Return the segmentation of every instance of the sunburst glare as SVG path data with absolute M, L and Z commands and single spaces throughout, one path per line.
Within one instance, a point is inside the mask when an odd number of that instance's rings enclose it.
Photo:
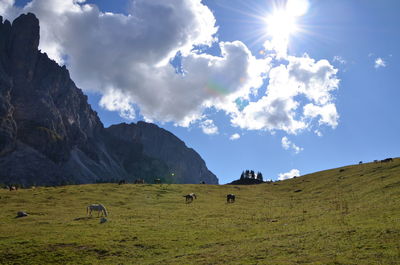
M 297 18 L 303 15 L 307 12 L 309 4 L 307 0 L 288 0 L 285 4 L 274 8 L 273 12 L 266 16 L 265 20 L 267 25 L 267 33 L 273 38 L 289 38 L 290 35 L 295 33 L 298 31 L 299 27 L 297 23 Z
M 286 55 L 286 51 L 289 43 L 290 36 L 300 31 L 300 27 L 297 22 L 298 18 L 306 14 L 309 6 L 308 0 L 288 0 L 284 2 L 278 2 L 281 4 L 275 6 L 270 14 L 266 15 L 265 19 L 266 27 L 266 34 L 271 38 L 271 42 L 266 42 L 266 48 L 268 45 L 272 49 L 276 50 L 278 54 L 278 57 L 282 57 Z

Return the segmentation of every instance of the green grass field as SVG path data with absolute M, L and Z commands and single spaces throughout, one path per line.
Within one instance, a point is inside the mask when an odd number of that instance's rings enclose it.
M 248 264 L 325 264 L 400 264 L 400 158 L 393 162 L 358 165 L 329 170 L 275 183 L 247 186 L 181 185 L 133 185 L 101 184 L 39 188 L 14 191 L 0 190 L 0 264 Z M 109 211 L 108 222 L 101 225 L 96 213 L 92 218 L 86 217 L 86 206 L 92 203 L 103 203 Z M 187 205 L 182 196 L 191 192 L 197 193 L 198 199 Z M 231 204 L 226 203 L 226 193 L 236 193 L 236 202 Z M 17 211 L 26 211 L 30 216 L 15 219 Z

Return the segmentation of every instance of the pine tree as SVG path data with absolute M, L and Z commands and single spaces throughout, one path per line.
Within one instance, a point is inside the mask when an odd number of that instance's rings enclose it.
M 255 179 L 255 173 L 252 169 L 250 172 L 250 174 L 252 179 Z
M 245 178 L 245 174 L 243 170 L 240 177 L 241 181 L 242 180 Z
M 261 172 L 258 172 L 257 175 L 256 179 L 257 177 L 257 180 L 263 181 L 263 176 Z

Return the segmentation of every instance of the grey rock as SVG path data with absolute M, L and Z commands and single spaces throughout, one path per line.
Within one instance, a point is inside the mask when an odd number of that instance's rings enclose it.
M 203 181 L 208 184 L 218 184 L 218 179 L 206 166 L 206 164 L 199 154 L 191 148 L 188 148 L 184 142 L 170 132 L 157 126 L 157 125 L 140 121 L 136 124 L 134 123 L 128 124 L 124 123 L 112 126 L 106 129 L 111 134 L 125 141 L 133 143 L 139 142 L 143 144 L 144 152 L 147 155 L 164 161 L 170 169 L 174 176 L 168 176 L 178 183 L 200 183 Z

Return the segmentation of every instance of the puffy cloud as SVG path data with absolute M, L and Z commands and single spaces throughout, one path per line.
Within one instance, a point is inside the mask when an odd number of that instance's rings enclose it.
M 156 120 L 164 122 L 173 122 L 184 127 L 201 119 L 204 109 L 210 107 L 230 111 L 234 109 L 234 100 L 239 97 L 247 98 L 254 88 L 261 86 L 266 73 L 269 69 L 270 58 L 256 59 L 241 41 L 218 43 L 221 51 L 221 56 L 213 56 L 192 49 L 200 45 L 211 45 L 216 39 L 214 35 L 217 31 L 213 14 L 200 0 L 183 1 L 179 0 L 135 0 L 130 15 L 126 15 L 100 12 L 96 6 L 87 4 L 82 0 L 34 0 L 19 12 L 33 12 L 39 17 L 41 25 L 41 39 L 40 48 L 59 63 L 66 63 L 74 80 L 82 89 L 100 92 L 103 96 L 99 104 L 109 110 L 118 111 L 125 118 L 135 117 L 135 105 L 146 120 Z M 180 56 L 182 73 L 178 73 L 170 62 L 176 55 Z
M 315 131 L 314 129 L 314 132 L 317 136 L 322 137 L 323 135 L 323 134 L 320 130 L 316 129 Z
M 381 58 L 379 57 L 377 58 L 376 58 L 374 67 L 376 68 L 385 67 L 387 66 L 386 62 Z
M 14 19 L 18 12 L 18 9 L 14 7 L 15 0 L 1 0 L 0 3 L 0 15 L 4 17 L 4 18 L 12 21 Z
M 280 180 L 284 180 L 292 178 L 296 176 L 300 176 L 300 171 L 297 169 L 293 169 L 288 172 L 284 173 L 280 173 L 278 179 Z
M 316 61 L 307 55 L 296 57 L 287 55 L 287 43 L 280 44 L 272 39 L 265 47 L 273 51 L 261 59 L 254 57 L 248 47 L 240 41 L 224 42 L 217 42 L 216 35 L 218 29 L 214 15 L 200 0 L 134 0 L 129 15 L 102 12 L 94 5 L 87 4 L 85 0 L 33 0 L 22 8 L 14 7 L 14 0 L 2 0 L 0 4 L 0 10 L 10 18 L 22 12 L 34 12 L 40 20 L 41 40 L 39 48 L 60 64 L 66 64 L 74 81 L 84 90 L 97 92 L 102 95 L 100 105 L 108 110 L 117 111 L 123 118 L 132 119 L 139 113 L 148 121 L 172 122 L 180 126 L 189 126 L 197 121 L 204 132 L 218 132 L 218 128 L 204 116 L 204 110 L 208 108 L 225 111 L 230 117 L 232 125 L 249 130 L 265 130 L 273 132 L 279 130 L 294 134 L 311 126 L 315 117 L 320 117 L 319 122 L 334 128 L 337 124 L 337 114 L 332 93 L 338 87 L 339 81 L 336 76 L 337 70 L 326 60 Z M 220 47 L 221 54 L 216 56 L 205 53 L 199 47 L 213 45 Z M 268 81 L 266 93 L 258 96 L 259 90 Z M 272 68 L 273 63 L 281 64 Z
M 236 140 L 237 140 L 241 137 L 240 134 L 236 133 L 234 134 L 232 134 L 229 139 L 233 141 Z
M 346 64 L 347 62 L 343 57 L 339 56 L 334 56 L 333 58 L 333 62 L 337 62 L 341 64 Z
M 299 147 L 288 139 L 285 135 L 281 140 L 282 147 L 286 150 L 292 149 L 296 154 L 297 154 L 305 149 L 301 147 Z
M 282 64 L 271 69 L 269 73 L 269 83 L 265 95 L 255 102 L 251 102 L 241 111 L 231 113 L 233 124 L 242 128 L 253 130 L 282 130 L 294 134 L 303 129 L 307 128 L 310 124 L 305 121 L 310 117 L 321 115 L 320 124 L 326 124 L 334 128 L 337 124 L 338 117 L 335 106 L 332 102 L 333 100 L 332 92 L 338 88 L 339 80 L 336 75 L 337 71 L 327 60 L 322 60 L 316 61 L 305 54 L 303 57 L 297 57 L 289 56 L 287 65 Z M 297 110 L 301 104 L 307 101 L 312 102 L 307 105 L 314 106 L 312 114 L 310 106 L 303 110 L 303 113 L 298 113 Z M 301 102 L 298 96 L 300 95 L 306 96 Z
M 200 123 L 200 128 L 202 129 L 203 133 L 210 135 L 214 134 L 218 134 L 218 127 L 214 124 L 213 120 L 207 119 L 201 122 Z
M 307 117 L 314 118 L 318 116 L 320 117 L 319 121 L 318 121 L 320 125 L 325 124 L 330 126 L 335 129 L 338 124 L 339 115 L 338 114 L 335 106 L 333 103 L 327 104 L 323 106 L 317 106 L 311 103 L 304 106 L 304 116 Z

